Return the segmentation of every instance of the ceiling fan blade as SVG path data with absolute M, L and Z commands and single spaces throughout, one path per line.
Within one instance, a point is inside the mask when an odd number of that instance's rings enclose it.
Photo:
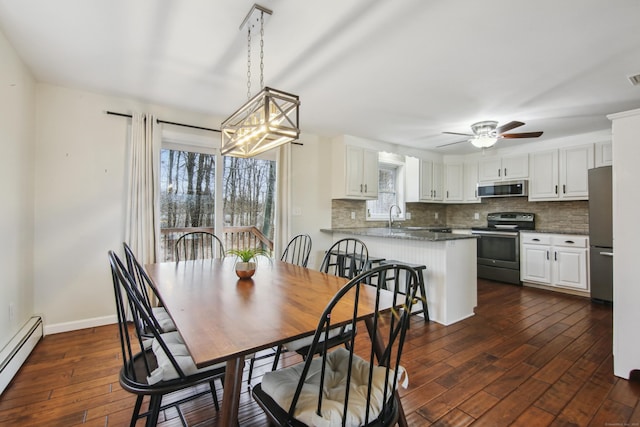
M 537 132 L 528 132 L 522 133 L 502 134 L 501 137 L 504 138 L 535 138 L 540 136 L 544 133 L 541 131 Z
M 451 132 L 441 132 L 444 134 L 458 135 L 467 136 L 471 137 L 475 135 L 466 133 Z
M 503 133 L 504 132 L 511 130 L 524 125 L 525 123 L 517 121 L 512 121 L 510 122 L 505 124 L 497 128 L 495 132 L 499 135 Z
M 468 141 L 467 139 L 459 141 L 458 141 L 445 144 L 437 146 L 436 148 L 440 148 L 449 146 L 465 142 L 469 142 Z

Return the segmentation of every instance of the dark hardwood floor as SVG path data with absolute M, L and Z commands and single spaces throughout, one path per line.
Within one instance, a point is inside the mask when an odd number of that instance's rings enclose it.
M 479 302 L 475 316 L 447 327 L 432 322 L 425 325 L 420 317 L 414 315 L 402 360 L 410 375 L 410 386 L 400 394 L 410 426 L 507 426 L 619 426 L 640 425 L 640 384 L 614 377 L 612 353 L 612 309 L 578 297 L 480 280 L 478 284 Z M 128 425 L 135 398 L 121 389 L 117 381 L 121 361 L 116 325 L 47 336 L 41 341 L 0 399 L 0 425 L 25 426 L 117 426 Z M 209 395 L 181 406 L 190 425 L 217 426 L 217 415 Z M 247 387 L 241 397 L 240 426 L 266 426 L 267 422 L 261 411 L 253 402 Z M 160 426 L 180 426 L 177 410 L 170 409 L 162 415 Z M 259 382 L 261 373 L 270 367 L 270 359 L 260 361 L 254 375 L 254 382 Z M 283 364 L 296 363 L 298 355 L 283 358 Z

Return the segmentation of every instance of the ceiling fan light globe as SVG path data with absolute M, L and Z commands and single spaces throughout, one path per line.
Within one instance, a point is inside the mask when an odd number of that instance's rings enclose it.
M 478 148 L 487 148 L 492 146 L 496 143 L 497 139 L 498 138 L 486 135 L 480 135 L 468 140 L 472 143 L 471 144 Z

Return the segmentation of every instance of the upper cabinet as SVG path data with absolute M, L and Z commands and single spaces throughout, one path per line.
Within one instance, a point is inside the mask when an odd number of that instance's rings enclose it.
M 595 144 L 595 167 L 608 166 L 613 165 L 612 148 L 612 144 L 611 140 L 606 142 L 599 142 Z
M 460 202 L 464 201 L 464 163 L 453 163 L 444 165 L 445 173 L 445 184 L 444 197 L 446 202 Z
M 478 179 L 478 162 L 469 162 L 464 164 L 464 186 L 463 191 L 464 197 L 464 201 L 470 203 L 480 203 L 481 201 L 478 195 L 477 187 Z
M 333 141 L 332 148 L 333 171 L 332 178 L 332 198 L 339 199 L 352 199 L 361 200 L 376 199 L 378 196 L 378 152 L 376 151 L 348 144 L 348 137 L 344 137 Z
M 554 200 L 588 200 L 588 169 L 594 168 L 594 147 L 592 144 L 531 153 L 530 169 L 531 177 L 529 184 L 529 201 Z
M 525 179 L 529 177 L 529 159 L 528 154 L 520 154 L 511 156 L 483 158 L 478 163 L 478 180 L 481 182 L 491 182 L 509 180 Z
M 441 202 L 444 200 L 443 183 L 443 164 L 435 161 L 410 157 L 406 157 L 406 202 Z

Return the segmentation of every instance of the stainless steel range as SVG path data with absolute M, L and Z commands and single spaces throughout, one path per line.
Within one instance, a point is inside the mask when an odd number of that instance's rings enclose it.
M 535 230 L 535 214 L 518 212 L 497 212 L 487 214 L 487 227 L 472 227 L 472 234 L 479 236 L 477 243 L 477 277 L 520 285 L 520 264 L 519 241 L 519 230 Z

